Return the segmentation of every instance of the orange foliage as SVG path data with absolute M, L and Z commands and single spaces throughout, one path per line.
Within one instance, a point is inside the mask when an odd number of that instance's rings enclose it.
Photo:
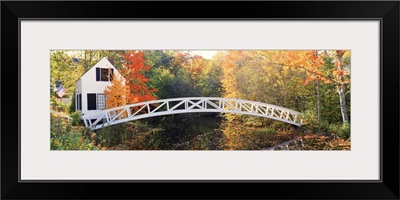
M 268 52 L 271 57 L 276 63 L 291 67 L 303 69 L 307 72 L 307 77 L 304 83 L 305 84 L 317 79 L 327 84 L 333 83 L 340 84 L 348 83 L 349 80 L 344 80 L 343 77 L 349 74 L 349 71 L 344 70 L 343 67 L 345 65 L 342 58 L 350 56 L 350 51 L 346 50 L 340 50 L 330 51 L 335 54 L 336 58 L 334 64 L 335 68 L 331 71 L 334 76 L 333 79 L 323 75 L 320 67 L 324 65 L 323 59 L 323 54 L 318 52 L 317 50 L 295 50 L 291 51 L 274 51 Z
M 300 68 L 306 71 L 307 77 L 303 84 L 307 84 L 311 81 L 318 79 L 326 83 L 330 82 L 328 78 L 322 75 L 322 73 L 319 68 L 324 65 L 321 53 L 320 55 L 317 50 L 292 50 L 290 51 L 275 51 L 270 54 L 272 59 L 277 63 L 287 66 L 291 67 Z
M 237 98 L 237 82 L 233 79 L 238 67 L 240 60 L 243 60 L 245 55 L 244 56 L 244 52 L 239 50 L 240 51 L 228 51 L 228 52 L 223 59 L 221 64 L 223 71 L 222 83 L 223 87 L 225 90 L 225 97 L 230 98 Z
M 126 105 L 126 95 L 128 91 L 128 87 L 124 85 L 122 77 L 116 74 L 114 74 L 114 76 L 111 82 L 111 85 L 106 87 L 106 89 L 104 92 L 107 97 L 107 99 L 105 103 L 106 104 L 106 108 L 110 108 L 117 107 L 121 106 Z
M 341 50 L 337 50 L 335 51 L 336 57 L 334 64 L 335 68 L 332 72 L 336 79 L 339 80 L 340 83 L 346 83 L 348 82 L 344 80 L 344 76 L 346 75 L 344 70 L 343 67 L 346 64 L 343 61 L 343 56 L 349 51 Z
M 201 73 L 201 72 L 205 65 L 205 60 L 203 57 L 196 55 L 192 57 L 190 57 L 190 59 L 188 61 L 184 66 L 188 71 L 192 79 L 197 79 Z
M 132 104 L 137 102 L 141 102 L 154 100 L 158 99 L 152 94 L 158 90 L 156 89 L 150 89 L 146 83 L 150 80 L 142 73 L 145 71 L 149 71 L 152 66 L 146 66 L 144 56 L 142 51 L 129 51 L 125 54 L 123 54 L 125 61 L 124 65 L 125 69 L 121 70 L 121 75 L 122 73 L 126 81 L 126 85 L 128 86 L 129 90 L 127 96 L 127 103 Z

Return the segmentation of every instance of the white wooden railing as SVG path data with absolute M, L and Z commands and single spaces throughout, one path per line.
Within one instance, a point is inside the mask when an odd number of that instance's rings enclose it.
M 187 98 L 182 98 L 166 99 L 143 102 L 122 106 L 114 108 L 103 110 L 95 114 L 82 116 L 85 126 L 95 130 L 103 127 L 117 124 L 133 120 L 158 116 L 183 113 L 208 112 L 216 112 L 229 113 L 244 114 L 268 118 L 284 122 L 298 126 L 302 126 L 302 115 L 300 112 L 270 104 L 252 101 L 236 99 L 211 97 L 191 97 Z

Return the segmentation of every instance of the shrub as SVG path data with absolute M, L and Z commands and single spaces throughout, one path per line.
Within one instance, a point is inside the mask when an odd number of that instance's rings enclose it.
M 329 127 L 329 132 L 332 134 L 339 136 L 340 138 L 347 139 L 350 137 L 350 124 L 346 123 L 342 123 L 344 124 L 331 124 Z
M 55 138 L 51 138 L 51 149 L 54 150 L 99 150 L 99 148 L 94 145 L 90 140 L 83 137 L 81 133 L 72 131 L 74 132 L 69 133 L 60 135 L 60 136 Z
M 82 122 L 81 117 L 79 113 L 75 111 L 76 112 L 74 112 L 70 115 L 71 119 L 72 117 L 71 124 L 74 126 L 82 125 Z
M 50 101 L 50 105 L 52 109 L 56 109 L 56 108 L 58 104 L 58 102 L 54 96 L 51 96 Z
M 68 112 L 69 110 L 69 106 L 63 103 L 58 101 L 54 96 L 51 96 L 50 101 L 50 105 L 52 109 L 58 112 Z
M 147 123 L 144 123 L 140 121 L 136 121 L 135 123 L 135 127 L 137 127 L 137 129 L 141 132 L 147 132 L 151 130 L 151 129 Z
M 51 113 L 51 118 L 50 123 L 51 127 L 51 136 L 54 137 L 58 137 L 62 135 L 63 134 L 67 133 L 71 130 L 71 126 L 68 123 L 67 119 L 63 118 L 56 117 L 52 114 Z
M 75 98 L 76 94 L 74 90 L 73 96 L 72 94 L 71 102 L 68 109 L 69 113 L 74 113 L 76 111 L 75 106 Z
M 51 122 L 50 133 L 51 131 L 50 146 L 51 150 L 98 150 L 99 148 L 94 145 L 94 143 L 84 136 L 79 132 L 75 131 L 71 131 L 72 129 L 71 124 L 64 118 L 60 118 L 55 116 L 51 114 Z
M 332 124 L 328 124 L 330 123 L 326 121 L 322 121 L 319 126 L 319 129 L 318 130 L 326 132 L 331 132 L 331 128 Z
M 314 112 L 310 110 L 306 110 L 304 113 L 304 117 L 303 121 L 307 123 L 307 127 L 310 129 L 314 130 L 318 129 L 318 118 L 315 113 L 316 112 Z
M 131 144 L 130 145 L 130 149 L 135 150 L 141 150 L 145 149 L 150 150 L 164 149 L 168 149 L 170 144 L 169 140 L 165 136 L 165 134 L 163 134 L 157 131 L 154 130 L 149 133 L 133 135 Z
M 107 147 L 114 146 L 120 144 L 121 144 L 131 138 L 134 132 L 128 130 L 132 130 L 131 124 L 126 123 L 122 123 L 120 124 L 104 127 L 102 128 L 97 130 L 96 135 L 96 142 L 101 145 Z

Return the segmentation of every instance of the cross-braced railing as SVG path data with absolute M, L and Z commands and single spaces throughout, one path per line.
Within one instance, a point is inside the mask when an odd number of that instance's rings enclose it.
M 100 112 L 90 116 L 86 115 L 82 117 L 86 127 L 88 127 L 94 130 L 107 126 L 113 125 L 133 120 L 158 116 L 183 113 L 208 112 L 214 112 L 231 113 L 244 114 L 268 118 L 284 122 L 298 126 L 302 126 L 302 114 L 296 111 L 274 105 L 258 102 L 245 100 L 225 98 L 207 97 L 192 97 L 188 98 L 181 98 L 157 100 L 137 103 L 100 111 Z

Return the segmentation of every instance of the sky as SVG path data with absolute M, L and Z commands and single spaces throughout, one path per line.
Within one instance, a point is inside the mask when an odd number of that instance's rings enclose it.
M 205 50 L 197 51 L 199 50 L 193 51 L 195 50 L 191 51 L 194 55 L 195 54 L 202 56 L 203 58 L 210 59 L 219 51 L 209 50 Z

